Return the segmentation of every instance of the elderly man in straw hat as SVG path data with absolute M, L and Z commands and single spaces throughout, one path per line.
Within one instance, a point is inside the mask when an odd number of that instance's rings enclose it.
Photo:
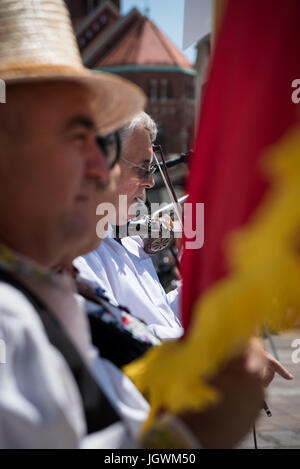
M 70 278 L 51 274 L 50 267 L 56 264 L 72 245 L 82 241 L 91 228 L 91 211 L 99 194 L 109 189 L 109 170 L 117 156 L 116 131 L 144 107 L 144 95 L 134 86 L 117 77 L 89 72 L 82 65 L 66 8 L 62 0 L 37 0 L 25 1 L 5 0 L 0 2 L 0 78 L 6 82 L 6 104 L 0 104 L 0 178 L 1 182 L 0 199 L 0 338 L 5 347 L 5 356 L 0 365 L 0 447 L 77 447 L 85 432 L 94 433 L 118 422 L 120 418 L 90 374 L 88 366 L 90 360 L 85 320 L 74 299 L 74 287 Z
M 110 198 L 114 180 L 110 181 L 109 171 L 116 161 L 118 148 L 114 131 L 127 122 L 143 108 L 144 98 L 140 91 L 123 80 L 104 74 L 93 74 L 82 67 L 66 9 L 62 0 L 1 0 L 0 5 L 0 78 L 5 80 L 7 87 L 6 103 L 0 105 L 0 337 L 5 353 L 1 353 L 0 374 L 0 446 L 6 448 L 78 447 L 83 444 L 95 447 L 122 447 L 135 442 L 127 440 L 129 435 L 120 410 L 110 400 L 110 383 L 100 386 L 90 372 L 92 361 L 85 318 L 74 298 L 74 287 L 71 277 L 52 273 L 50 268 L 66 256 L 73 246 L 83 245 L 93 229 L 94 217 L 90 216 L 97 200 Z M 243 384 L 226 392 L 226 380 L 220 374 L 219 379 L 225 393 L 223 412 L 183 415 L 179 422 L 172 417 L 160 423 L 159 434 L 163 432 L 173 448 L 178 439 L 186 445 L 198 446 L 183 423 L 192 427 L 205 446 L 233 444 L 247 429 L 257 413 L 263 396 L 259 375 L 262 354 L 253 347 L 243 361 L 249 362 L 249 367 L 242 366 Z M 136 393 L 136 406 L 143 407 L 138 391 L 128 383 L 128 397 Z M 230 414 L 234 404 L 240 418 L 220 419 L 218 415 Z M 228 433 L 228 421 L 234 424 Z M 91 435 L 84 444 L 85 434 Z M 100 134 L 97 145 L 95 137 Z

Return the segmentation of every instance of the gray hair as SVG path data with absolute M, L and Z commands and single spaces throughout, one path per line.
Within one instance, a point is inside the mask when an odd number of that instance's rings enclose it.
M 148 131 L 152 144 L 156 140 L 157 134 L 157 126 L 153 119 L 145 112 L 141 112 L 135 116 L 128 125 L 124 126 L 120 131 L 120 135 L 123 146 L 125 146 L 128 140 L 134 129 L 138 124 Z

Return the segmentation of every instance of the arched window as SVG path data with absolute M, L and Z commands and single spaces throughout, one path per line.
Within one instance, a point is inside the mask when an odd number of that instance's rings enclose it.
M 152 101 L 156 101 L 158 96 L 157 89 L 157 84 L 158 84 L 156 79 L 151 79 L 150 82 L 149 99 Z
M 168 83 L 166 79 L 165 78 L 160 80 L 160 100 L 162 101 L 166 101 L 168 98 Z
M 194 99 L 195 97 L 195 88 L 194 84 L 188 83 L 186 85 L 186 97 L 190 99 Z
M 92 39 L 93 35 L 92 31 L 90 30 L 88 30 L 86 34 L 86 37 L 88 41 Z
M 100 26 L 99 22 L 95 22 L 92 27 L 94 31 L 94 32 L 98 32 L 100 30 Z

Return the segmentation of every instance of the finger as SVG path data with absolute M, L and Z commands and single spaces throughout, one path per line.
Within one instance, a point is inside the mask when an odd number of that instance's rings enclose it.
M 291 380 L 294 379 L 294 376 L 285 368 L 281 365 L 281 363 L 276 360 L 275 360 L 272 365 L 273 366 L 273 370 L 282 377 L 287 380 Z

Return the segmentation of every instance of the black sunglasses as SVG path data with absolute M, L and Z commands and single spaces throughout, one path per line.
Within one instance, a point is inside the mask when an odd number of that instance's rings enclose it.
M 120 157 L 121 149 L 121 145 L 120 140 L 119 133 L 120 132 L 116 131 L 111 133 L 104 136 L 99 136 L 101 135 L 96 136 L 96 141 L 100 149 L 105 155 L 111 170 L 117 163 Z

